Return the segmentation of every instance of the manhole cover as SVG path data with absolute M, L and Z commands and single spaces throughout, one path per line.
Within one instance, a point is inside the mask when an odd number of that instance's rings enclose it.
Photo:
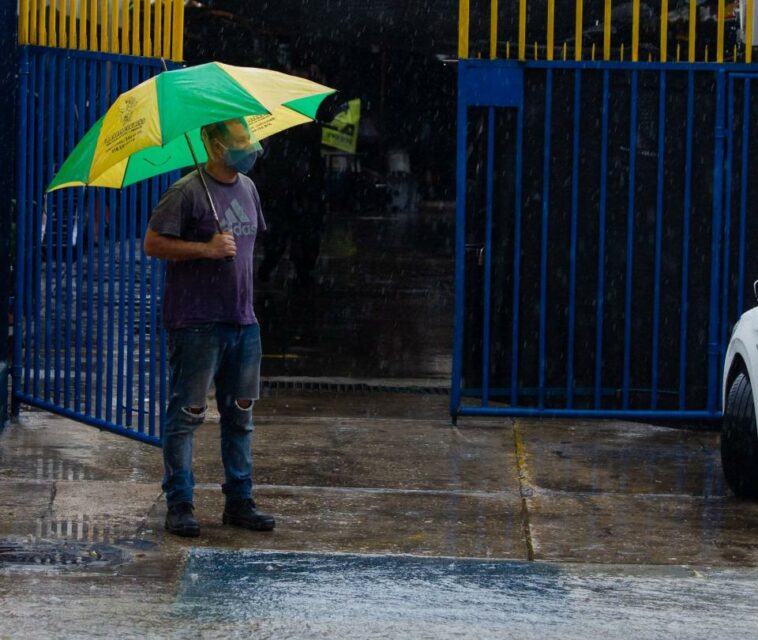
M 35 541 L 0 539 L 0 567 L 12 565 L 41 566 L 107 566 L 121 563 L 126 560 L 126 554 L 120 549 L 106 544 L 93 544 L 36 540 Z

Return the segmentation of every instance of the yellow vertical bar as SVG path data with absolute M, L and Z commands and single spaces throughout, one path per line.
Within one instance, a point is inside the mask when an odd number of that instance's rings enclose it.
M 620 48 L 620 61 L 624 62 L 624 44 L 622 41 Z
M 611 0 L 605 0 L 604 15 L 604 27 L 603 31 L 604 37 L 604 42 L 603 59 L 606 61 L 610 60 L 611 50 Z
M 633 0 L 632 35 L 632 62 L 639 62 L 639 38 L 640 4 L 640 0 Z
M 667 61 L 668 24 L 668 0 L 661 0 L 660 34 L 660 59 L 663 63 Z
M 507 41 L 506 44 L 506 59 L 510 60 L 510 41 Z
M 37 44 L 38 34 L 38 0 L 31 0 L 29 13 L 30 19 L 30 44 Z
M 47 36 L 46 15 L 47 9 L 45 0 L 39 0 L 38 9 L 38 44 L 42 46 L 47 46 Z
M 596 44 L 594 43 L 592 44 L 591 55 L 591 59 L 594 63 L 596 56 Z
M 97 34 L 98 12 L 98 7 L 97 0 L 90 0 L 90 12 L 88 24 L 89 28 L 89 45 L 88 49 L 91 51 L 97 51 Z
M 100 51 L 104 52 L 109 50 L 108 16 L 108 0 L 101 0 L 100 5 Z
M 58 0 L 48 0 L 48 11 L 47 15 L 49 23 L 49 35 L 48 44 L 53 47 L 57 47 L 57 30 L 56 19 Z
M 519 32 L 518 55 L 519 60 L 525 60 L 526 54 L 526 0 L 519 0 Z
M 724 38 L 725 16 L 725 0 L 718 0 L 717 31 L 717 45 L 716 62 L 720 63 L 724 61 Z
M 458 55 L 459 59 L 469 58 L 469 10 L 470 12 L 469 0 L 459 0 L 459 27 L 458 50 Z
M 498 0 L 491 0 L 490 23 L 490 59 L 496 59 L 497 55 L 498 18 Z
M 153 55 L 156 57 L 163 57 L 162 48 L 162 38 L 161 34 L 162 22 L 162 4 L 161 0 L 155 0 L 153 7 L 153 25 L 154 29 L 153 46 Z
M 697 10 L 696 0 L 690 0 L 689 11 L 689 27 L 688 46 L 689 44 L 688 58 L 689 62 L 694 62 L 696 55 L 696 32 Z
M 76 30 L 77 16 L 77 4 L 76 0 L 70 0 L 70 7 L 68 15 L 68 46 L 73 49 L 77 47 L 77 34 Z
M 533 52 L 534 60 L 538 60 L 538 42 L 536 41 L 535 40 L 533 48 Z
M 120 50 L 122 54 L 129 54 L 130 50 L 129 43 L 129 2 L 122 0 L 121 32 L 121 46 Z
M 87 45 L 86 33 L 87 19 L 87 0 L 78 0 L 79 18 L 79 27 L 78 48 L 82 49 L 86 49 Z
M 567 43 L 564 41 L 562 48 L 562 58 L 565 63 L 567 60 Z
M 581 61 L 582 57 L 583 39 L 583 0 L 576 0 L 575 21 L 575 61 Z
M 174 2 L 173 40 L 173 60 L 180 61 L 183 59 L 183 42 L 184 20 L 184 0 L 173 0 Z
M 548 0 L 547 11 L 547 60 L 553 60 L 554 38 L 555 5 L 555 0 Z
M 151 9 L 150 0 L 144 0 L 143 5 L 143 43 L 142 41 L 143 51 L 145 56 L 152 56 L 151 23 Z
M 29 44 L 29 0 L 20 0 L 19 5 L 19 44 Z
M 65 48 L 68 46 L 67 29 L 67 0 L 61 0 L 59 10 L 59 26 L 58 30 L 59 34 L 59 46 Z
M 745 5 L 746 17 L 745 22 L 747 26 L 745 30 L 745 63 L 752 63 L 753 31 L 753 0 L 746 0 Z
M 170 57 L 171 47 L 172 19 L 172 11 L 171 0 L 160 0 L 166 3 L 164 8 L 163 39 L 163 57 Z
M 114 53 L 119 53 L 119 0 L 111 0 L 110 13 L 110 17 L 109 15 L 111 29 L 110 44 L 110 51 Z
M 140 38 L 141 9 L 139 0 L 135 0 L 132 4 L 133 16 L 132 15 L 131 44 L 132 54 L 137 56 L 141 55 Z

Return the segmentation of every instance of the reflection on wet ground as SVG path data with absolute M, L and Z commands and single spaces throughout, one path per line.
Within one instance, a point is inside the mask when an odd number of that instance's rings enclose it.
M 416 378 L 448 380 L 451 370 L 454 214 L 451 209 L 433 209 L 410 213 L 363 216 L 356 213 L 330 214 L 322 238 L 321 252 L 310 286 L 294 285 L 289 262 L 284 258 L 268 284 L 256 282 L 256 313 L 261 324 L 265 355 L 262 374 L 266 376 L 344 376 L 378 378 Z

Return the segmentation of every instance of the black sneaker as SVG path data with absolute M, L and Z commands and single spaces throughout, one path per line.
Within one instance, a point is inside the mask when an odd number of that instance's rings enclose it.
M 272 531 L 275 527 L 275 520 L 273 516 L 257 511 L 255 502 L 251 499 L 227 499 L 223 515 L 223 523 L 226 524 L 245 528 L 257 531 Z
M 187 537 L 197 537 L 200 533 L 199 525 L 193 514 L 194 507 L 192 503 L 187 502 L 184 502 L 173 505 L 169 505 L 165 522 L 165 529 L 169 532 L 176 535 Z

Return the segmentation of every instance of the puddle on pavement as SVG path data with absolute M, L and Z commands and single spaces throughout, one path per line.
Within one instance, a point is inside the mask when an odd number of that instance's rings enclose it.
M 43 540 L 36 538 L 23 538 L 22 537 L 0 539 L 0 568 L 4 569 L 13 568 L 81 568 L 85 567 L 102 568 L 118 565 L 128 561 L 129 556 L 123 549 L 109 545 L 56 540 Z
M 703 638 L 751 636 L 758 623 L 758 606 L 753 595 L 757 572 L 719 571 L 706 575 L 681 567 L 654 569 L 592 569 L 536 563 L 477 561 L 440 558 L 391 557 L 194 550 L 189 555 L 173 612 L 176 624 L 196 628 L 199 633 L 229 633 L 231 638 L 244 629 L 256 637 L 323 638 L 460 638 L 616 638 Z

